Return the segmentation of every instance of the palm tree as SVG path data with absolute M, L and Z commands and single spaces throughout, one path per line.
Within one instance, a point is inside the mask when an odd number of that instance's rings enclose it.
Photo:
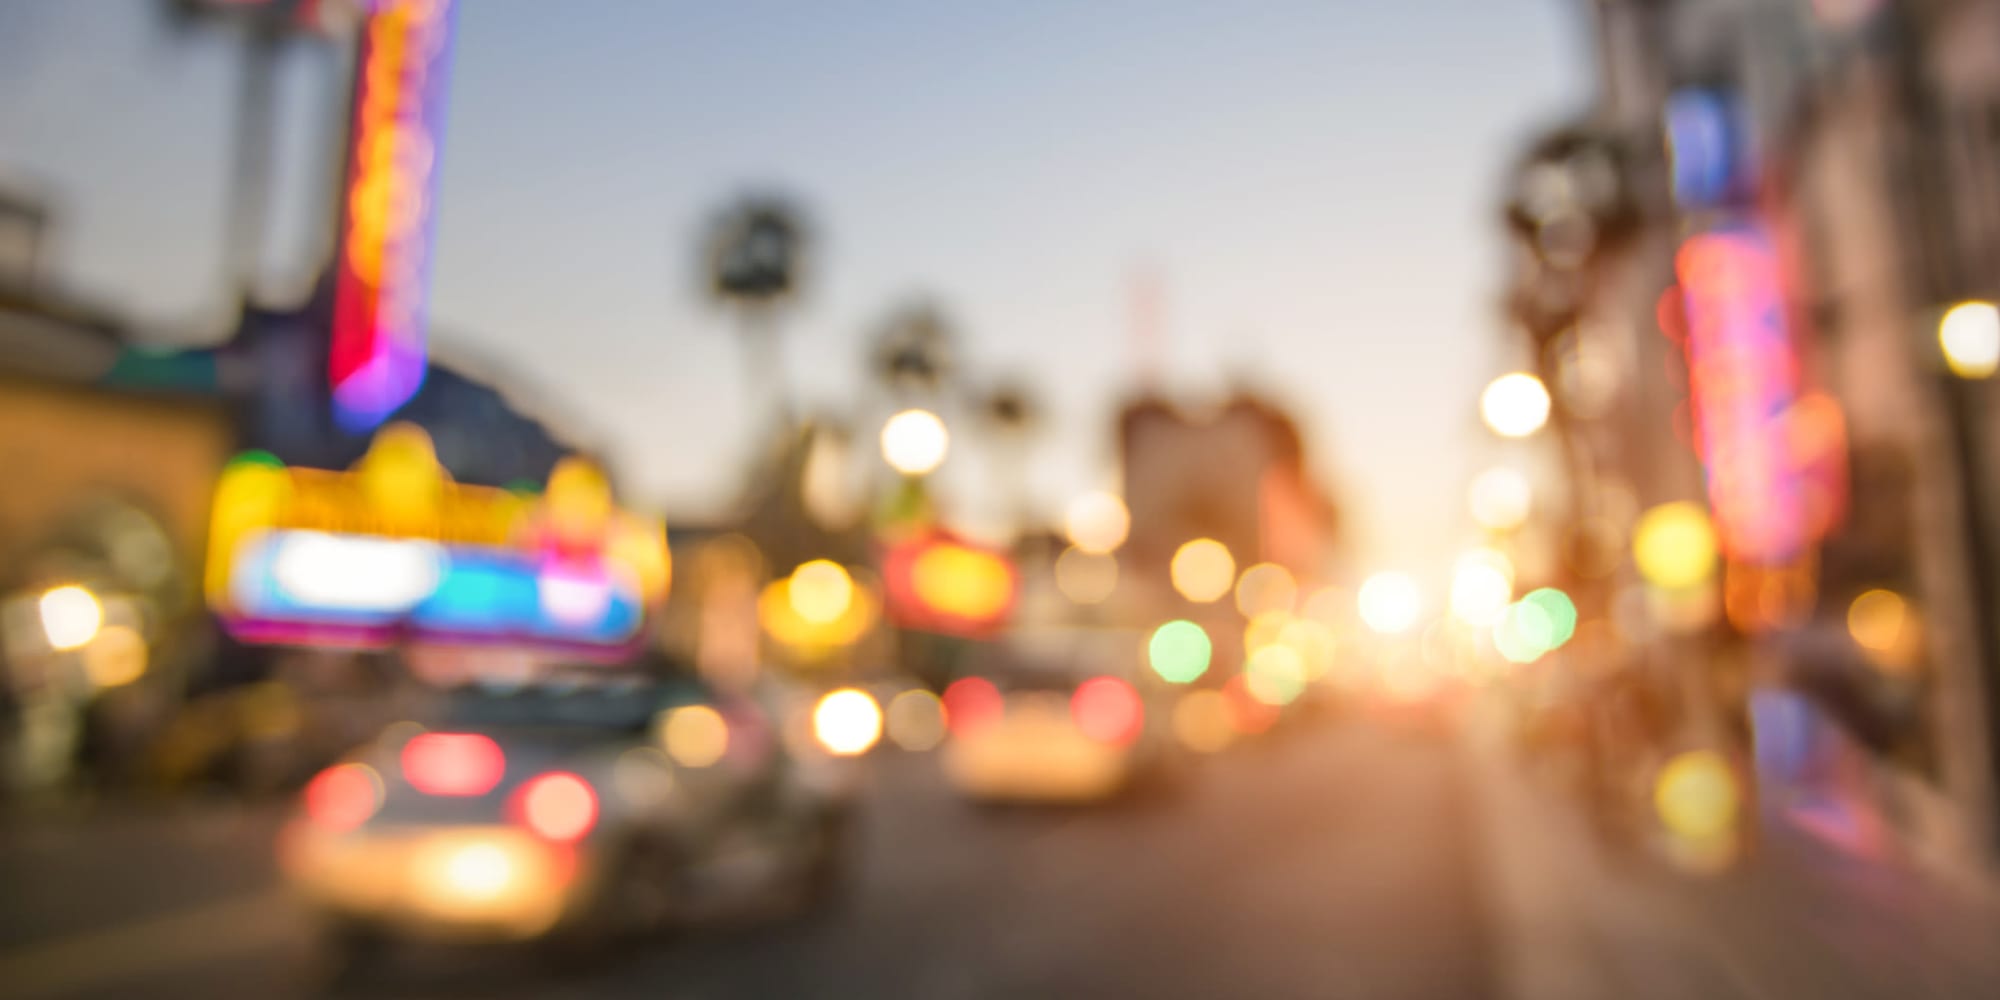
M 897 308 L 879 328 L 874 343 L 872 365 L 876 377 L 889 392 L 900 399 L 928 399 L 947 387 L 953 374 L 953 332 L 951 323 L 933 302 L 925 298 L 916 298 Z
M 706 234 L 703 253 L 705 291 L 712 300 L 736 314 L 752 391 L 769 399 L 783 426 L 790 429 L 793 419 L 776 338 L 776 318 L 780 310 L 795 299 L 800 285 L 807 233 L 800 211 L 788 200 L 774 195 L 752 195 L 740 199 L 714 216 Z

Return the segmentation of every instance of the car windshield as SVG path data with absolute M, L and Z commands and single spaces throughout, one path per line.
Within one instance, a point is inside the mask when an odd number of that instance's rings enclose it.
M 514 727 L 518 726 L 635 729 L 643 727 L 656 710 L 651 686 L 642 684 L 587 687 L 528 686 L 511 688 L 475 686 L 454 691 L 445 699 L 443 722 L 454 727 Z
M 460 727 L 516 727 L 642 730 L 660 710 L 674 706 L 710 700 L 709 691 L 691 675 L 675 673 L 664 676 L 625 667 L 609 673 L 602 667 L 583 667 L 574 669 L 558 669 L 529 682 L 474 682 L 446 691 L 439 716 L 445 725 Z

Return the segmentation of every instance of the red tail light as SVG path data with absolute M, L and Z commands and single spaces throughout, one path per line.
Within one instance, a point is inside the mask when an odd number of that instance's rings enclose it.
M 984 724 L 997 720 L 1004 712 L 1004 700 L 998 689 L 991 681 L 978 677 L 965 677 L 954 682 L 946 688 L 942 696 L 947 725 L 954 735 L 961 735 Z
M 594 828 L 598 815 L 598 798 L 590 784 L 577 775 L 565 772 L 551 772 L 532 779 L 516 793 L 514 813 L 518 821 L 543 839 L 558 843 L 568 843 L 581 839 Z
M 1130 743 L 1139 735 L 1143 722 L 1143 706 L 1135 689 L 1125 681 L 1109 676 L 1092 678 L 1079 685 L 1071 698 L 1071 714 L 1079 729 L 1087 736 L 1097 741 L 1119 745 Z
M 411 738 L 402 749 L 401 763 L 405 779 L 421 793 L 442 796 L 477 796 L 489 792 L 500 782 L 505 770 L 504 754 L 498 745 L 488 737 L 476 734 L 424 733 Z
M 307 817 L 319 826 L 338 831 L 354 829 L 370 818 L 380 807 L 383 792 L 380 778 L 372 767 L 360 763 L 346 763 L 329 768 L 313 778 L 304 789 L 303 800 Z

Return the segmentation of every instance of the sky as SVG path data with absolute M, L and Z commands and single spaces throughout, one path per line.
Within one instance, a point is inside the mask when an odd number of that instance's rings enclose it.
M 1111 414 L 1144 370 L 1173 392 L 1212 396 L 1237 383 L 1263 388 L 1300 415 L 1313 464 L 1349 509 L 1361 567 L 1404 566 L 1436 579 L 1469 535 L 1463 484 L 1486 463 L 1510 458 L 1477 424 L 1476 394 L 1486 379 L 1516 364 L 1495 305 L 1502 276 L 1497 184 L 1526 131 L 1579 109 L 1588 97 L 1581 5 L 1552 0 L 1331 0 L 1221 4 L 1188 0 L 950 4 L 872 0 L 706 4 L 471 0 L 460 5 L 440 181 L 432 313 L 444 349 L 485 358 L 581 443 L 608 455 L 634 499 L 692 519 L 727 502 L 761 422 L 731 321 L 698 293 L 698 239 L 708 217 L 743 191 L 784 191 L 808 209 L 815 239 L 805 295 L 782 329 L 787 383 L 810 408 L 871 424 L 887 413 L 865 379 L 866 346 L 883 317 L 914 297 L 936 300 L 959 332 L 958 363 L 970 379 L 1022 378 L 1048 412 L 1028 469 L 1035 503 L 1052 515 L 1077 491 L 1113 482 Z M 51 277 L 190 341 L 217 334 L 233 300 L 221 246 L 239 51 L 227 29 L 167 30 L 153 0 L 9 0 L 0 6 L 0 180 L 46 192 L 59 214 Z M 283 62 L 277 189 L 265 268 L 269 288 L 289 288 L 319 260 L 330 177 L 325 145 L 339 108 L 339 59 L 304 47 Z M 1132 281 L 1151 273 L 1162 287 L 1159 338 L 1143 350 L 1129 328 Z M 997 489 L 964 448 L 942 474 L 946 491 L 973 511 Z

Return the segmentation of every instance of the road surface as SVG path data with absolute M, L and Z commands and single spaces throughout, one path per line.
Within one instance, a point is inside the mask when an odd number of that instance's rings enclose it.
M 835 908 L 805 923 L 706 930 L 563 974 L 514 955 L 433 950 L 405 954 L 357 984 L 330 984 L 305 922 L 271 879 L 269 809 L 207 809 L 75 825 L 42 821 L 9 829 L 0 845 L 0 880 L 10 888 L 0 919 L 0 995 L 81 997 L 325 995 L 712 998 L 761 997 L 865 997 L 869 998 L 1343 996 L 1473 999 L 1495 995 L 1473 813 L 1460 755 L 1452 744 L 1355 724 L 1303 730 L 1210 759 L 1175 793 L 1100 809 L 976 809 L 950 795 L 927 757 L 885 753 L 870 761 L 868 815 L 854 887 Z

